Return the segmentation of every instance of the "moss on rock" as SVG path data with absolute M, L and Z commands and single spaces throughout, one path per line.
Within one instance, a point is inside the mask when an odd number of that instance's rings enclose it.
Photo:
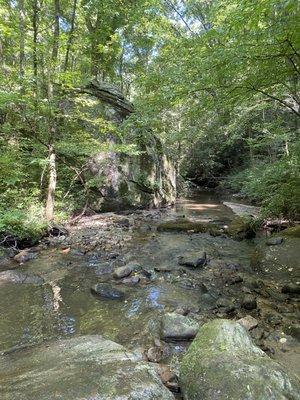
M 256 235 L 256 226 L 255 222 L 256 221 L 251 218 L 247 217 L 242 217 L 238 216 L 240 217 L 235 217 L 229 225 L 228 230 L 227 228 L 227 233 L 235 239 L 237 240 L 250 239 L 255 237 Z
M 167 221 L 162 223 L 158 225 L 157 230 L 161 232 L 183 232 L 204 233 L 208 233 L 214 236 L 221 235 L 222 233 L 221 229 L 217 225 L 201 223 L 188 220 L 177 220 L 173 221 Z
M 247 331 L 239 324 L 233 321 L 219 319 L 207 323 L 201 327 L 195 339 L 181 362 L 180 376 L 181 386 L 184 398 L 188 400 L 239 400 L 243 399 L 252 400 L 300 400 L 300 383 L 296 377 L 287 373 L 282 366 L 271 359 L 260 349 L 254 345 Z
M 296 226 L 288 228 L 280 232 L 281 235 L 297 238 L 300 238 L 300 225 L 296 225 Z

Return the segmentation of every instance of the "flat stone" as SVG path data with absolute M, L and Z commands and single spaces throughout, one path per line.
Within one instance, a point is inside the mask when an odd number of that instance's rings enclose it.
M 173 268 L 171 267 L 163 266 L 159 267 L 161 266 L 157 266 L 153 268 L 156 272 L 160 272 L 165 273 L 172 272 Z
M 15 270 L 5 270 L 7 271 L 0 272 L 0 285 L 3 284 L 7 283 L 20 284 L 33 284 L 40 285 L 44 283 L 44 281 L 41 277 L 29 274 L 26 274 L 22 272 Z
M 167 313 L 162 317 L 161 326 L 161 338 L 165 340 L 190 340 L 194 338 L 198 331 L 199 327 L 199 323 L 189 317 L 185 316 L 175 313 Z
M 123 346 L 97 335 L 87 335 L 46 343 L 40 346 L 19 351 L 0 357 L 0 374 L 1 400 L 102 400 L 123 400 L 128 399 L 137 400 L 141 399 L 146 400 L 174 400 L 174 396 L 162 383 L 158 374 L 152 365 L 143 361 L 136 355 L 126 350 Z
M 140 280 L 139 276 L 133 276 L 131 277 L 127 277 L 122 280 L 122 283 L 128 285 L 137 285 L 140 281 Z
M 249 315 L 246 316 L 238 320 L 237 322 L 243 326 L 243 327 L 249 331 L 252 329 L 256 328 L 258 325 L 258 320 L 253 317 Z
M 118 279 L 121 279 L 128 276 L 132 273 L 132 268 L 128 265 L 125 266 L 116 268 L 114 271 L 113 276 Z
M 268 246 L 279 245 L 283 243 L 283 238 L 281 237 L 272 237 L 268 239 L 267 239 L 266 243 Z
M 113 300 L 120 300 L 124 298 L 125 297 L 125 293 L 117 289 L 113 288 L 111 284 L 107 283 L 97 283 L 91 290 L 92 294 L 93 294 L 102 298 Z
M 207 256 L 205 251 L 201 252 L 203 253 L 199 253 L 199 256 L 196 258 L 192 258 L 188 256 L 180 256 L 178 260 L 178 264 L 182 266 L 185 266 L 194 268 L 198 268 L 206 265 L 207 263 Z

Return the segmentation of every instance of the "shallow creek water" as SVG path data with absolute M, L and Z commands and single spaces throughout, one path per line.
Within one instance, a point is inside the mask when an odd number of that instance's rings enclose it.
M 142 351 L 153 345 L 153 339 L 159 336 L 159 320 L 163 313 L 181 308 L 189 310 L 190 314 L 201 322 L 214 318 L 224 317 L 237 319 L 250 313 L 259 320 L 259 327 L 252 333 L 255 341 L 294 372 L 299 373 L 299 341 L 287 334 L 286 325 L 295 325 L 298 317 L 297 299 L 282 295 L 280 289 L 283 283 L 299 281 L 300 239 L 288 239 L 280 246 L 266 246 L 264 234 L 251 241 L 236 241 L 224 236 L 213 237 L 208 234 L 157 232 L 156 227 L 159 222 L 170 219 L 187 218 L 197 221 L 213 221 L 221 225 L 227 225 L 234 216 L 233 212 L 223 204 L 216 194 L 205 193 L 192 198 L 180 200 L 174 208 L 159 212 L 134 213 L 126 215 L 106 214 L 95 219 L 88 219 L 72 229 L 69 237 L 54 240 L 49 247 L 38 252 L 37 258 L 20 266 L 13 265 L 22 271 L 42 276 L 46 282 L 41 286 L 26 284 L 5 284 L 0 287 L 0 352 L 15 347 L 31 345 L 48 339 L 83 334 L 100 334 L 132 349 Z M 151 279 L 134 286 L 118 285 L 126 294 L 125 301 L 102 300 L 93 296 L 89 289 L 98 282 L 112 281 L 111 273 L 115 267 L 123 265 L 129 262 L 135 262 L 151 273 Z M 251 282 L 258 279 L 264 282 L 264 289 L 255 293 L 258 298 L 258 309 L 251 312 L 243 310 L 239 307 L 242 296 L 251 290 Z M 192 270 L 178 266 L 178 256 L 194 255 L 205 250 L 210 261 L 202 270 Z M 175 363 L 187 347 L 187 342 L 168 343 L 167 362 Z M 227 315 L 220 309 L 216 308 L 216 301 L 224 297 L 237 305 L 233 314 Z M 226 282 L 233 264 L 244 278 L 243 282 L 231 285 Z M 116 229 L 104 221 L 116 218 L 130 220 L 129 227 L 119 225 Z M 102 233 L 114 240 L 109 248 L 103 246 Z

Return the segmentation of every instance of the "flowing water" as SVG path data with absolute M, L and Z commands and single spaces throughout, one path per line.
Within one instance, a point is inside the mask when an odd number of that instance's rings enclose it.
M 43 276 L 45 284 L 38 286 L 27 284 L 5 284 L 0 287 L 0 352 L 14 347 L 27 346 L 52 338 L 68 337 L 80 334 L 99 334 L 133 349 L 148 348 L 159 334 L 159 320 L 163 313 L 181 308 L 186 309 L 200 321 L 222 316 L 222 310 L 216 309 L 217 300 L 224 297 L 239 305 L 241 297 L 250 290 L 253 279 L 265 281 L 265 294 L 258 293 L 259 310 L 255 310 L 253 315 L 260 321 L 261 329 L 268 333 L 255 332 L 258 343 L 264 342 L 273 357 L 279 359 L 295 372 L 299 372 L 299 342 L 284 331 L 287 324 L 295 326 L 297 319 L 297 300 L 284 297 L 280 292 L 282 282 L 295 282 L 299 280 L 299 262 L 300 256 L 299 239 L 289 239 L 279 246 L 266 246 L 263 234 L 253 241 L 236 241 L 224 236 L 213 237 L 208 234 L 157 232 L 156 225 L 164 219 L 188 218 L 197 221 L 212 221 L 220 225 L 227 225 L 234 217 L 233 212 L 223 204 L 216 194 L 206 193 L 192 198 L 179 201 L 175 208 L 156 214 L 152 219 L 151 214 L 128 214 L 129 219 L 134 225 L 122 230 L 126 235 L 125 245 L 120 246 L 119 231 L 95 223 L 91 220 L 83 229 L 80 225 L 67 239 L 54 242 L 49 248 L 39 251 L 37 258 L 17 268 L 21 271 Z M 98 282 L 112 281 L 111 270 L 128 262 L 139 263 L 152 277 L 134 286 L 119 285 L 126 295 L 123 301 L 102 300 L 93 296 L 89 289 Z M 202 270 L 192 270 L 178 266 L 178 256 L 196 255 L 204 250 L 211 262 Z M 244 276 L 244 282 L 233 285 L 226 283 L 227 273 L 232 267 Z M 187 343 L 171 343 L 168 358 L 170 362 L 185 350 Z M 115 244 L 109 252 L 100 245 L 102 230 L 115 239 Z M 229 318 L 239 318 L 247 313 L 238 308 Z M 97 237 L 98 244 L 90 250 L 89 246 Z M 109 214 L 109 218 L 114 218 L 114 214 Z

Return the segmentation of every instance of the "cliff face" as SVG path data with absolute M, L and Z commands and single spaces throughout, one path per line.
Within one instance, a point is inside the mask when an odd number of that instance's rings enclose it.
M 130 140 L 130 144 L 134 143 L 137 147 L 138 155 L 129 155 L 118 151 L 100 152 L 89 161 L 89 169 L 96 185 L 93 189 L 100 194 L 96 197 L 91 207 L 96 211 L 112 211 L 140 207 L 155 207 L 174 203 L 176 195 L 176 181 L 175 170 L 171 162 L 164 153 L 161 141 L 148 130 L 146 133 L 134 132 Z M 102 118 L 110 123 L 119 125 L 134 111 L 131 103 L 127 101 L 119 90 L 110 85 L 93 81 L 84 88 L 79 96 L 84 96 L 85 111 L 89 114 L 91 119 Z M 106 139 L 112 148 L 119 143 L 119 139 L 115 133 L 108 130 Z M 77 98 L 77 103 L 81 101 Z

